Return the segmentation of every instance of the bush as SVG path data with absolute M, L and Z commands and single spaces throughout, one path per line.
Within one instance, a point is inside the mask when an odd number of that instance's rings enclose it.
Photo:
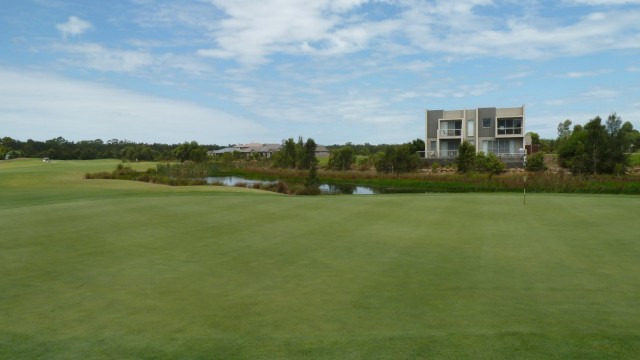
M 540 171 L 544 171 L 546 170 L 546 166 L 544 163 L 544 155 L 542 152 L 538 152 L 528 157 L 527 158 L 526 170 L 535 172 Z
M 456 158 L 456 163 L 458 172 L 465 173 L 473 171 L 476 166 L 476 159 L 475 146 L 467 141 L 463 141 L 458 150 L 458 155 Z
M 500 160 L 494 153 L 490 153 L 486 156 L 483 152 L 479 152 L 475 158 L 475 170 L 482 172 L 487 172 L 491 174 L 499 174 L 503 172 L 506 168 L 505 163 Z

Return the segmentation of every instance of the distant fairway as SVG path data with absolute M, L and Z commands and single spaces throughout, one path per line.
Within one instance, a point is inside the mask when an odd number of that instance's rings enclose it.
M 112 180 L 82 180 L 83 173 L 115 169 L 116 161 L 73 161 L 44 164 L 37 160 L 0 161 L 0 359 L 287 359 L 417 359 L 461 358 L 484 359 L 637 359 L 640 351 L 640 196 L 553 195 L 528 195 L 525 207 L 517 194 L 435 194 L 293 197 L 245 189 L 214 187 L 176 187 Z

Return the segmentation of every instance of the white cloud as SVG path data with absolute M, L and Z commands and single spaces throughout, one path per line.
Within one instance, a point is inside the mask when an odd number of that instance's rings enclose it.
M 175 69 L 190 75 L 200 75 L 211 72 L 210 66 L 202 62 L 198 57 L 191 55 L 177 55 L 172 53 L 156 54 L 148 50 L 131 50 L 111 49 L 95 43 L 84 43 L 74 44 L 62 43 L 53 45 L 53 49 L 66 54 L 60 61 L 82 68 L 95 70 L 103 72 L 146 73 L 154 72 L 159 74 L 168 69 Z
M 217 46 L 201 49 L 198 53 L 203 56 L 234 59 L 244 64 L 257 65 L 267 62 L 270 55 L 277 53 L 321 55 L 339 55 L 371 49 L 384 43 L 389 47 L 401 45 L 406 48 L 405 38 L 415 50 L 422 50 L 435 54 L 461 56 L 496 56 L 520 59 L 545 58 L 586 54 L 614 49 L 639 49 L 640 44 L 638 40 L 640 11 L 635 9 L 589 13 L 570 24 L 556 24 L 544 19 L 512 16 L 503 19 L 478 12 L 479 7 L 499 6 L 490 0 L 448 1 L 425 2 L 409 0 L 389 3 L 396 11 L 381 20 L 368 18 L 364 15 L 353 16 L 349 11 L 358 8 L 364 1 L 346 2 L 340 6 L 328 0 L 308 2 L 289 0 L 263 0 L 255 2 L 237 2 L 211 1 L 225 14 L 210 33 Z M 274 14 L 270 9 L 279 9 Z M 275 15 L 263 16 L 267 12 Z
M 520 79 L 528 77 L 532 75 L 532 73 L 528 71 L 521 71 L 523 72 L 519 72 L 507 75 L 506 78 L 509 79 Z
M 384 36 L 397 29 L 400 24 L 395 20 L 369 21 L 349 13 L 368 1 L 353 0 L 334 1 L 328 0 L 309 1 L 285 0 L 268 0 L 236 2 L 213 0 L 212 4 L 224 13 L 224 18 L 216 22 L 216 26 L 211 32 L 211 37 L 215 43 L 214 47 L 199 49 L 198 55 L 227 59 L 232 58 L 245 65 L 254 66 L 267 62 L 270 55 L 276 53 L 310 54 L 315 55 L 338 55 L 361 50 L 367 47 L 371 40 Z
M 610 69 L 599 69 L 601 70 L 587 71 L 580 71 L 570 72 L 563 75 L 562 76 L 562 77 L 571 78 L 579 78 L 592 77 L 610 73 L 613 71 Z
M 99 44 L 91 43 L 83 43 L 79 44 L 59 44 L 53 47 L 56 49 L 72 56 L 63 60 L 81 67 L 88 68 L 100 71 L 133 72 L 148 66 L 152 64 L 154 60 L 151 54 L 145 51 L 137 51 L 108 49 Z
M 267 130 L 261 125 L 218 110 L 193 103 L 146 95 L 105 85 L 68 79 L 50 74 L 0 69 L 0 82 L 13 86 L 0 88 L 0 112 L 3 132 L 17 138 L 51 139 L 60 135 L 71 140 L 119 138 L 136 141 L 173 143 L 195 140 L 201 143 L 213 143 L 224 144 L 243 141 L 247 138 L 263 138 Z
M 638 41 L 640 11 L 636 8 L 626 11 L 615 11 L 587 15 L 572 24 L 564 25 L 538 25 L 534 22 L 521 21 L 516 18 L 499 21 L 469 13 L 462 13 L 462 19 L 467 18 L 466 23 L 497 24 L 490 28 L 470 27 L 463 29 L 451 26 L 440 32 L 436 31 L 439 24 L 434 24 L 424 9 L 422 16 L 411 14 L 415 21 L 414 30 L 409 34 L 414 44 L 428 51 L 469 57 L 482 56 L 495 56 L 519 59 L 535 59 L 574 55 L 582 55 L 614 49 L 640 49 L 640 41 Z
M 68 36 L 76 36 L 81 34 L 85 32 L 93 27 L 91 23 L 87 21 L 81 19 L 75 16 L 70 16 L 65 23 L 56 24 L 56 27 L 61 33 L 64 38 Z
M 580 95 L 586 99 L 595 99 L 599 100 L 610 99 L 616 98 L 620 93 L 616 90 L 597 87 L 586 91 Z
M 570 0 L 567 2 L 580 5 L 598 6 L 602 5 L 606 6 L 619 5 L 625 5 L 640 4 L 640 0 Z

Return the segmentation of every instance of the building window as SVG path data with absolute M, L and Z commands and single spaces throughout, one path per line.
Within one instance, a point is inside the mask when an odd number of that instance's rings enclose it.
M 491 126 L 491 118 L 483 118 L 482 122 L 483 128 L 490 128 Z
M 515 140 L 504 140 L 500 139 L 498 140 L 483 140 L 483 153 L 506 154 L 516 154 L 515 144 Z
M 522 135 L 522 118 L 518 117 L 519 118 L 502 118 L 497 120 L 498 125 L 497 130 L 498 135 Z
M 460 145 L 459 141 L 452 141 L 448 140 L 450 141 L 441 141 L 440 144 L 440 156 L 443 157 L 454 157 L 458 155 L 459 144 Z
M 462 122 L 461 120 L 458 120 L 454 121 L 442 121 L 441 123 L 440 136 L 444 137 L 448 137 L 461 136 L 462 132 Z
M 467 120 L 467 137 L 474 137 L 475 135 L 475 120 Z

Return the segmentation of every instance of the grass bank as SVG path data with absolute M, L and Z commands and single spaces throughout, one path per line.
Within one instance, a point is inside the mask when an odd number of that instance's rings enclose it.
M 640 194 L 640 176 L 636 175 L 615 176 L 611 175 L 586 175 L 578 176 L 561 173 L 541 173 L 532 172 L 526 173 L 526 183 L 524 173 L 506 173 L 498 175 L 479 173 L 466 174 L 444 173 L 433 174 L 424 172 L 399 174 L 383 174 L 372 171 L 341 171 L 318 170 L 319 182 L 339 185 L 343 184 L 367 186 L 385 188 L 397 188 L 416 189 L 429 192 L 522 192 L 525 185 L 528 192 L 537 193 L 580 193 L 603 194 Z M 234 174 L 255 178 L 282 179 L 286 181 L 302 181 L 308 176 L 308 171 L 271 168 L 245 168 L 236 170 Z

